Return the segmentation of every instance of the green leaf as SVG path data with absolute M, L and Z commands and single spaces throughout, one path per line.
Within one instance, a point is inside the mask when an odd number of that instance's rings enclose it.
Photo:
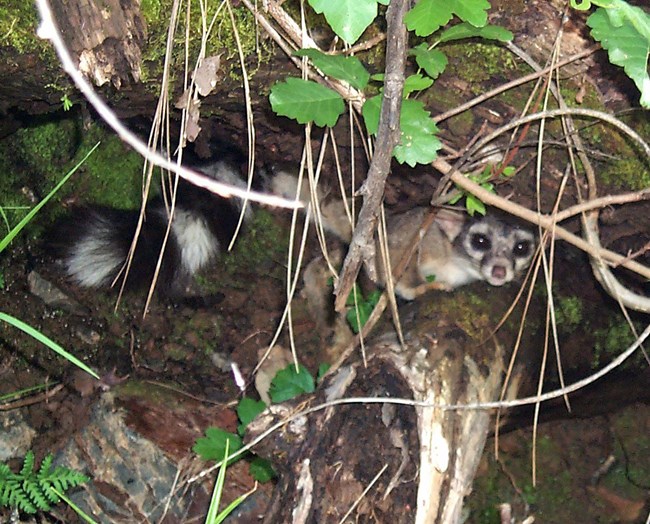
M 205 432 L 205 437 L 198 438 L 192 449 L 196 453 L 204 460 L 223 460 L 226 447 L 226 442 L 229 441 L 229 454 L 231 455 L 237 451 L 242 447 L 242 441 L 239 436 L 216 427 L 208 427 Z M 229 462 L 230 464 L 238 459 L 231 459 Z
M 428 36 L 449 22 L 453 15 L 477 27 L 483 27 L 487 22 L 487 10 L 491 6 L 487 0 L 420 0 L 405 16 L 404 20 L 409 31 L 413 31 L 419 36 Z
M 437 152 L 442 146 L 441 142 L 435 135 L 438 129 L 429 112 L 424 109 L 422 102 L 414 100 L 403 100 L 400 118 L 401 138 L 393 153 L 398 162 L 405 163 L 413 167 L 417 164 L 427 164 L 433 161 L 437 156 Z
M 423 43 L 410 50 L 410 54 L 415 57 L 417 65 L 425 71 L 432 79 L 436 79 L 444 70 L 447 66 L 448 60 L 446 55 L 437 49 L 428 49 L 427 43 Z
M 490 25 L 479 27 L 463 22 L 447 29 L 442 32 L 439 38 L 439 42 L 445 42 L 474 37 L 480 37 L 486 39 L 504 42 L 510 41 L 515 37 L 510 31 L 500 26 Z
M 277 476 L 277 475 L 273 468 L 271 462 L 261 457 L 256 456 L 250 461 L 249 472 L 254 479 L 259 482 L 265 483 L 271 480 Z
M 425 77 L 419 74 L 411 75 L 405 79 L 403 90 L 403 97 L 407 97 L 411 92 L 425 90 L 433 84 L 433 80 L 429 77 Z
M 354 306 L 356 302 L 360 302 L 363 301 L 363 296 L 362 291 L 359 285 L 355 282 L 346 300 L 345 304 L 347 307 Z
M 365 302 L 360 302 L 357 306 L 349 309 L 346 314 L 346 319 L 352 330 L 355 334 L 358 333 L 368 320 L 373 310 L 373 306 Z
M 349 45 L 354 44 L 365 30 L 373 21 L 377 15 L 377 0 L 309 0 L 309 3 L 316 12 L 324 15 L 327 21 L 335 33 Z
M 237 407 L 237 412 L 240 423 L 238 427 L 238 434 L 243 436 L 246 426 L 262 412 L 266 409 L 266 405 L 262 400 L 258 401 L 244 396 L 240 401 Z
M 378 129 L 379 119 L 381 108 L 382 96 L 381 94 L 367 99 L 362 108 L 362 113 L 366 128 L 369 134 L 376 135 Z
M 624 68 L 625 73 L 632 79 L 641 93 L 641 105 L 650 109 L 650 77 L 647 70 L 648 58 L 650 51 L 650 16 L 637 7 L 628 6 L 624 11 L 609 10 L 600 8 L 587 19 L 587 24 L 592 28 L 591 35 L 607 50 L 610 62 Z M 612 18 L 617 23 L 613 23 Z
M 302 124 L 312 122 L 319 126 L 334 126 L 345 109 L 345 105 L 341 96 L 330 89 L 315 82 L 292 77 L 288 77 L 285 81 L 274 84 L 269 97 L 271 105 L 275 113 L 281 116 L 286 116 L 295 120 Z
M 320 383 L 320 382 L 331 366 L 329 363 L 322 362 L 319 366 L 317 372 L 317 382 Z
M 438 129 L 429 112 L 424 109 L 422 102 L 408 99 L 403 101 L 400 118 L 401 136 L 400 142 L 396 147 L 393 154 L 400 163 L 406 163 L 412 167 L 419 163 L 424 164 L 432 162 L 437 156 L 437 152 L 442 145 L 440 141 L 435 135 Z M 381 99 L 381 94 L 367 100 L 362 109 L 364 120 L 369 133 L 376 134 L 378 127 Z
M 466 200 L 466 208 L 470 216 L 474 216 L 477 213 L 481 215 L 486 215 L 486 208 L 482 201 L 479 198 L 472 194 L 468 194 Z
M 370 74 L 358 58 L 354 56 L 330 55 L 323 53 L 316 49 L 302 49 L 295 52 L 294 55 L 299 56 L 306 56 L 310 58 L 314 65 L 318 68 L 325 74 L 329 76 L 346 82 L 357 89 L 362 90 L 367 86 L 370 78 Z
M 272 381 L 269 390 L 269 395 L 273 403 L 280 403 L 298 396 L 304 393 L 312 393 L 315 389 L 314 379 L 309 372 L 304 366 L 300 365 L 297 372 L 294 364 L 291 364 L 278 372 Z

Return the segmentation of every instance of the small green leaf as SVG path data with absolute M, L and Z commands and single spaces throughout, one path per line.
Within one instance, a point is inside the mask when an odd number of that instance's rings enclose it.
M 408 99 L 403 101 L 400 119 L 401 135 L 400 143 L 396 146 L 393 154 L 399 163 L 406 163 L 412 167 L 418 164 L 427 164 L 436 159 L 438 150 L 443 146 L 440 141 L 435 135 L 438 129 L 429 112 L 425 110 L 422 102 Z
M 272 466 L 271 462 L 263 458 L 255 456 L 250 460 L 249 472 L 254 479 L 260 483 L 264 483 L 268 482 L 277 476 L 277 475 Z
M 447 55 L 436 49 L 428 49 L 427 43 L 423 43 L 410 50 L 410 54 L 415 56 L 417 65 L 425 71 L 432 79 L 436 79 L 444 70 L 448 63 Z
M 419 74 L 411 75 L 405 79 L 403 90 L 403 97 L 408 97 L 409 94 L 415 91 L 420 91 L 429 88 L 433 84 L 433 80 L 429 77 L 425 77 Z
M 355 43 L 365 30 L 373 21 L 377 15 L 377 0 L 309 0 L 309 3 L 316 12 L 324 15 L 327 21 L 334 32 L 348 44 L 351 45 Z
M 369 134 L 375 135 L 378 129 L 379 119 L 381 108 L 382 96 L 381 94 L 367 99 L 362 108 L 362 113 L 366 128 Z
M 242 441 L 239 436 L 216 427 L 208 427 L 205 432 L 205 436 L 196 440 L 192 450 L 204 460 L 222 460 L 226 449 L 226 442 L 229 441 L 229 454 L 231 455 L 237 451 L 242 447 Z M 231 459 L 229 462 L 230 464 L 238 459 Z
M 370 78 L 370 74 L 358 58 L 354 56 L 330 55 L 323 53 L 316 49 L 302 49 L 295 52 L 294 55 L 299 56 L 306 56 L 310 58 L 314 65 L 318 68 L 325 74 L 329 76 L 346 82 L 357 89 L 362 90 L 367 86 Z
M 466 208 L 470 216 L 474 216 L 476 212 L 481 215 L 486 215 L 486 208 L 482 201 L 472 194 L 468 194 L 466 200 Z
M 280 403 L 293 398 L 304 393 L 312 393 L 315 389 L 314 379 L 303 365 L 299 365 L 299 369 L 296 373 L 295 365 L 291 364 L 284 369 L 279 371 L 272 381 L 269 391 L 269 395 L 273 403 Z
M 238 427 L 238 434 L 243 436 L 246 426 L 262 412 L 268 406 L 262 401 L 257 401 L 248 397 L 243 397 L 240 401 L 237 407 L 237 412 L 240 423 Z
M 476 27 L 466 22 L 463 22 L 446 29 L 440 34 L 439 41 L 444 42 L 474 37 L 479 37 L 490 40 L 495 40 L 503 42 L 511 41 L 515 36 L 510 31 L 502 27 L 493 25 L 488 25 L 480 27 Z
M 281 116 L 286 116 L 295 120 L 302 124 L 312 122 L 319 126 L 334 126 L 345 109 L 345 105 L 341 96 L 330 89 L 315 82 L 292 77 L 288 77 L 284 82 L 278 82 L 273 86 L 269 97 L 271 105 L 275 113 Z
M 355 334 L 358 333 L 368 320 L 374 308 L 373 306 L 365 302 L 360 302 L 357 306 L 349 309 L 346 314 L 346 319 L 352 330 Z
M 363 296 L 362 291 L 359 285 L 355 282 L 346 300 L 345 305 L 349 307 L 354 305 L 356 302 L 360 302 L 363 300 Z
M 318 368 L 317 373 L 317 382 L 320 383 L 324 376 L 330 368 L 332 366 L 328 363 L 321 363 Z
M 436 280 L 436 276 L 434 275 L 429 275 L 424 279 L 429 283 L 431 283 L 435 281 Z

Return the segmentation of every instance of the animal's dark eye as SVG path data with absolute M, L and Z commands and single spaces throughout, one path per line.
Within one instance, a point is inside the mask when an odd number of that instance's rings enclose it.
M 479 251 L 487 251 L 491 249 L 491 241 L 486 235 L 482 234 L 473 234 L 470 240 L 472 248 L 473 248 Z
M 531 248 L 531 245 L 529 241 L 521 241 L 516 243 L 513 249 L 513 255 L 518 258 L 523 258 L 529 256 Z

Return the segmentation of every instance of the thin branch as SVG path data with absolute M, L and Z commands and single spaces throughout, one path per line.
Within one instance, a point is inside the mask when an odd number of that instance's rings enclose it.
M 581 59 L 592 54 L 601 48 L 599 43 L 552 65 L 506 83 L 444 113 L 437 115 L 432 119 L 437 123 L 443 121 L 463 112 L 478 104 L 503 92 L 541 77 L 553 70 L 559 69 L 564 66 Z
M 386 179 L 389 173 L 393 150 L 400 138 L 400 116 L 406 59 L 407 31 L 402 19 L 409 7 L 408 0 L 393 0 L 389 5 L 386 16 L 387 22 L 386 68 L 384 89 L 375 150 L 366 179 L 361 190 L 365 198 L 359 214 L 358 220 L 340 276 L 335 289 L 335 309 L 340 312 L 345 306 L 345 302 L 360 269 L 362 258 L 369 262 L 369 268 L 373 268 L 373 260 L 375 251 L 374 236 L 379 211 L 383 198 Z

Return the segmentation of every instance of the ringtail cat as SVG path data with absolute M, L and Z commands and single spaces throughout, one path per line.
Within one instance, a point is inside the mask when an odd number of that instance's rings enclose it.
M 485 281 L 494 286 L 501 286 L 517 278 L 528 268 L 534 252 L 535 238 L 531 231 L 491 217 L 470 218 L 464 213 L 440 209 L 428 230 L 424 233 L 414 254 L 399 280 L 395 284 L 395 294 L 406 300 L 412 300 L 432 289 L 451 290 L 474 281 Z M 389 257 L 393 267 L 397 264 L 413 238 L 418 232 L 430 208 L 417 207 L 406 212 L 386 216 Z M 319 206 L 324 228 L 333 233 L 346 243 L 351 239 L 351 226 L 347 219 L 342 200 L 329 200 Z M 289 198 L 295 198 L 298 185 L 297 177 L 288 173 L 277 173 L 272 179 L 273 192 Z M 384 285 L 386 271 L 381 262 L 380 250 L 377 245 L 376 258 L 380 285 Z M 305 206 L 309 206 L 309 192 L 304 183 L 298 196 Z

